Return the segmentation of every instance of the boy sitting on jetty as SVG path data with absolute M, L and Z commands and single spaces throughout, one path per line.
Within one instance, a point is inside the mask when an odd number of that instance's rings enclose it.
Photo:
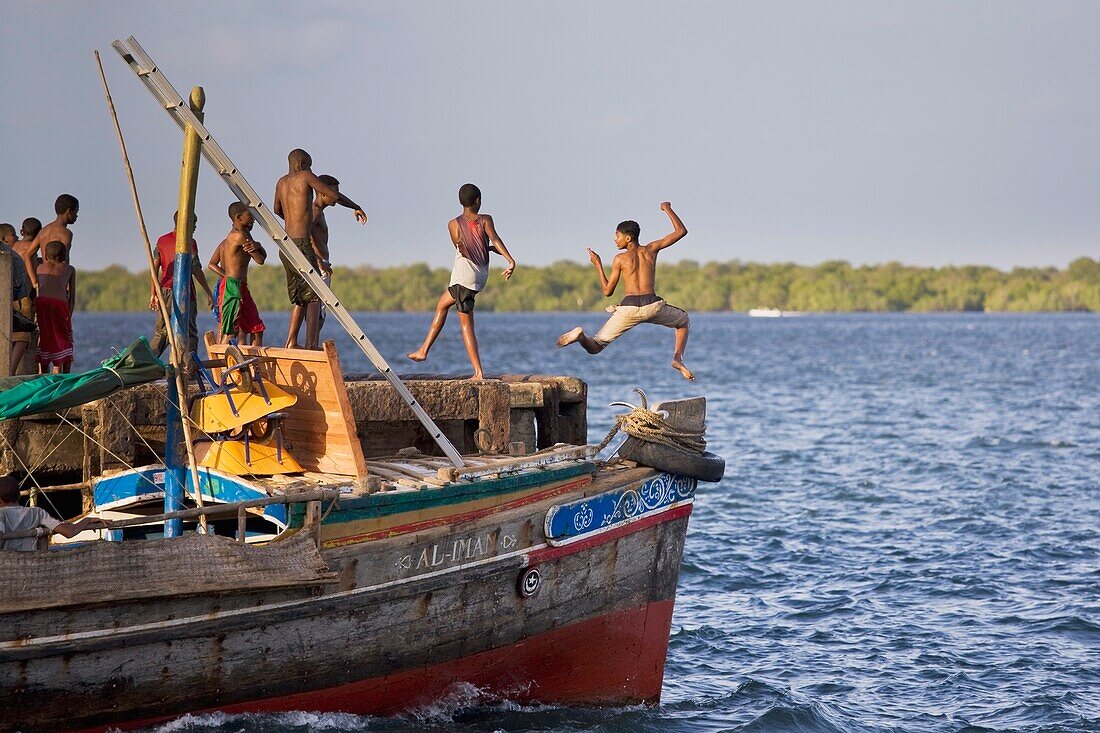
M 261 265 L 265 262 L 267 254 L 264 248 L 252 238 L 251 234 L 254 218 L 250 210 L 239 201 L 229 205 L 228 214 L 234 226 L 225 240 L 222 261 L 225 276 L 219 304 L 220 318 L 220 343 L 226 343 L 239 332 L 252 335 L 252 345 L 261 346 L 265 326 L 260 317 L 247 285 L 248 266 L 252 260 Z
M 481 192 L 475 184 L 467 183 L 459 189 L 459 199 L 464 211 L 447 225 L 456 252 L 449 286 L 439 299 L 431 326 L 420 348 L 407 355 L 409 359 L 419 362 L 425 361 L 431 348 L 444 326 L 449 309 L 453 306 L 458 310 L 464 345 L 473 368 L 473 380 L 479 380 L 484 378 L 474 326 L 473 314 L 475 297 L 484 287 L 488 278 L 489 252 L 497 252 L 507 260 L 509 266 L 501 273 L 505 280 L 511 279 L 516 263 L 496 231 L 493 218 L 487 214 L 480 214 Z
M 612 315 L 594 337 L 589 337 L 578 327 L 560 336 L 556 343 L 560 348 L 578 341 L 589 354 L 597 354 L 627 331 L 641 323 L 652 323 L 676 329 L 674 354 L 671 364 L 685 379 L 694 380 L 694 374 L 683 364 L 683 356 L 689 333 L 689 316 L 684 310 L 668 304 L 655 293 L 655 267 L 658 253 L 687 235 L 687 230 L 669 202 L 663 202 L 660 206 L 672 222 L 675 231 L 644 246 L 638 243 L 640 228 L 636 222 L 630 220 L 619 223 L 613 239 L 617 248 L 622 251 L 614 257 L 610 279 L 606 276 L 600 256 L 588 248 L 590 259 L 597 270 L 604 295 L 609 297 L 613 294 L 621 276 L 625 282 L 625 297 L 619 305 L 611 307 Z
M 66 248 L 62 242 L 54 240 L 44 246 L 44 259 L 38 266 L 36 275 L 38 283 L 36 306 L 40 335 L 37 359 L 40 373 L 44 373 L 52 366 L 56 365 L 55 372 L 66 373 L 70 372 L 73 359 L 73 340 L 71 316 L 75 308 L 76 270 L 65 262 Z

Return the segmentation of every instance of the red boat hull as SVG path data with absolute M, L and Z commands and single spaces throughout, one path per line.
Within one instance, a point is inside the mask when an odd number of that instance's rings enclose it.
M 519 702 L 594 704 L 656 703 L 660 696 L 674 601 L 666 600 L 584 621 L 537 635 L 510 646 L 486 651 L 473 656 L 336 687 L 223 708 L 227 712 L 275 712 L 301 710 L 383 715 L 405 712 L 442 698 L 454 683 L 470 683 L 489 699 L 497 697 Z M 593 654 L 597 649 L 616 649 L 615 655 Z
M 450 686 L 461 683 L 473 685 L 483 700 L 506 699 L 510 701 L 602 705 L 653 703 L 659 702 L 675 601 L 665 600 L 591 619 L 534 636 L 507 647 L 495 649 L 459 659 L 330 688 L 226 706 L 201 712 L 248 713 L 274 713 L 295 711 L 338 712 L 365 715 L 390 715 L 413 710 L 445 697 Z M 123 724 L 86 729 L 82 733 L 140 728 L 172 720 L 174 715 Z M 593 654 L 593 649 L 616 649 L 615 655 Z

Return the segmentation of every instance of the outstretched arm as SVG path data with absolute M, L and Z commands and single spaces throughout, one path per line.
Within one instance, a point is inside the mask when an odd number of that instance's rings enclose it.
M 314 174 L 310 173 L 308 180 L 309 184 L 318 195 L 323 195 L 327 198 L 342 206 L 353 209 L 356 220 L 363 224 L 367 223 L 367 216 L 361 207 L 356 203 L 346 196 L 322 182 L 319 177 Z
M 516 266 L 516 262 L 509 252 L 495 228 L 495 223 L 490 215 L 481 215 L 485 223 L 486 233 L 490 240 L 490 250 L 495 251 L 505 258 L 509 265 L 501 274 L 507 281 L 512 275 Z
M 101 518 L 85 517 L 75 522 L 62 522 L 56 525 L 52 531 L 70 539 L 86 529 L 102 529 L 107 527 L 106 523 Z
M 617 287 L 621 274 L 620 263 L 618 257 L 614 259 L 610 278 L 606 276 L 603 267 L 601 257 L 590 248 L 588 250 L 591 261 L 596 268 L 600 279 L 601 287 L 605 297 L 610 297 L 614 292 Z
M 648 247 L 655 250 L 660 250 L 670 246 L 684 237 L 688 232 L 680 218 L 673 210 L 669 202 L 664 202 L 659 206 L 668 216 L 674 228 L 673 232 L 660 239 L 649 243 Z

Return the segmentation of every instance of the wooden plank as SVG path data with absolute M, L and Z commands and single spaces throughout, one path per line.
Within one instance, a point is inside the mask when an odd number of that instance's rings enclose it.
M 361 478 L 366 476 L 366 466 L 346 390 L 335 345 L 330 339 L 320 352 L 272 347 L 239 347 L 245 356 L 261 356 L 275 359 L 262 365 L 261 373 L 275 384 L 298 397 L 298 403 L 285 411 L 284 436 L 292 446 L 295 459 L 307 470 L 323 470 L 330 473 Z M 203 336 L 210 359 L 220 358 L 225 353 L 225 346 L 214 343 L 211 333 Z
M 327 360 L 339 401 L 340 412 L 344 421 L 344 429 L 352 441 L 353 456 L 355 460 L 355 475 L 359 478 L 364 478 L 367 474 L 366 464 L 358 437 L 356 423 L 344 380 L 339 358 L 334 341 L 328 340 L 323 343 L 324 352 L 328 358 Z

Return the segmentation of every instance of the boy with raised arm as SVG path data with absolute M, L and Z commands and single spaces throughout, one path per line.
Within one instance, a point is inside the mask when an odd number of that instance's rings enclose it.
M 331 287 L 332 273 L 332 265 L 330 259 L 329 236 L 329 229 L 324 209 L 336 205 L 336 200 L 323 194 L 318 194 L 313 204 L 313 221 L 311 229 L 311 242 L 318 259 L 319 269 L 325 284 Z M 340 183 L 333 175 L 323 174 L 319 176 L 320 181 L 338 192 Z M 323 328 L 327 309 L 322 305 L 319 311 L 319 331 Z
M 652 323 L 675 329 L 675 349 L 671 364 L 685 379 L 694 380 L 694 374 L 683 364 L 683 357 L 689 334 L 689 316 L 684 310 L 668 304 L 655 293 L 655 267 L 658 253 L 681 239 L 687 234 L 687 230 L 669 202 L 663 202 L 660 207 L 668 216 L 674 228 L 673 232 L 646 245 L 639 245 L 640 226 L 635 222 L 630 220 L 619 223 L 614 236 L 615 246 L 621 251 L 614 258 L 610 278 L 606 275 L 599 255 L 589 248 L 589 256 L 598 273 L 604 295 L 609 297 L 613 294 L 621 277 L 625 283 L 625 296 L 619 306 L 611 306 L 612 315 L 594 337 L 589 337 L 578 327 L 560 336 L 556 343 L 560 348 L 578 341 L 589 354 L 597 354 L 628 330 L 641 323 Z
M 342 193 L 326 184 L 311 170 L 312 159 L 304 150 L 294 149 L 288 156 L 289 172 L 277 181 L 273 206 L 273 212 L 284 220 L 284 228 L 309 265 L 323 276 L 329 269 L 320 265 L 320 258 L 311 239 L 314 210 L 313 204 L 314 194 L 323 195 L 340 205 L 353 209 L 357 220 L 365 224 L 368 218 L 361 207 Z M 306 321 L 306 349 L 319 349 L 320 303 L 316 295 L 291 262 L 279 252 L 286 273 L 288 294 L 292 308 L 286 348 L 301 348 L 297 341 L 302 319 Z
M 462 213 L 448 224 L 449 235 L 456 252 L 449 286 L 439 299 L 431 326 L 420 348 L 406 356 L 410 359 L 419 362 L 426 360 L 430 349 L 439 335 L 445 323 L 449 309 L 454 306 L 458 311 L 464 345 L 473 368 L 472 380 L 480 380 L 484 378 L 474 326 L 473 310 L 476 296 L 484 287 L 488 278 L 490 252 L 496 252 L 507 260 L 508 266 L 501 274 L 506 281 L 512 276 L 516 263 L 496 231 L 493 218 L 487 214 L 480 214 L 481 192 L 476 185 L 467 182 L 459 190 L 459 201 L 463 208 Z
M 37 358 L 40 373 L 44 373 L 56 364 L 55 372 L 70 373 L 73 357 L 73 337 L 71 319 L 75 306 L 76 273 L 74 268 L 65 262 L 65 245 L 59 241 L 51 241 L 43 248 L 44 258 L 37 268 L 37 278 L 38 284 L 36 304 L 40 335 Z
M 229 205 L 228 214 L 234 226 L 225 240 L 222 260 L 225 276 L 225 281 L 221 291 L 219 331 L 221 343 L 226 343 L 239 332 L 252 335 L 252 345 L 261 346 L 265 326 L 260 317 L 247 285 L 248 266 L 253 261 L 261 265 L 265 262 L 267 254 L 264 248 L 252 238 L 251 231 L 254 221 L 251 211 L 242 203 L 238 201 Z

